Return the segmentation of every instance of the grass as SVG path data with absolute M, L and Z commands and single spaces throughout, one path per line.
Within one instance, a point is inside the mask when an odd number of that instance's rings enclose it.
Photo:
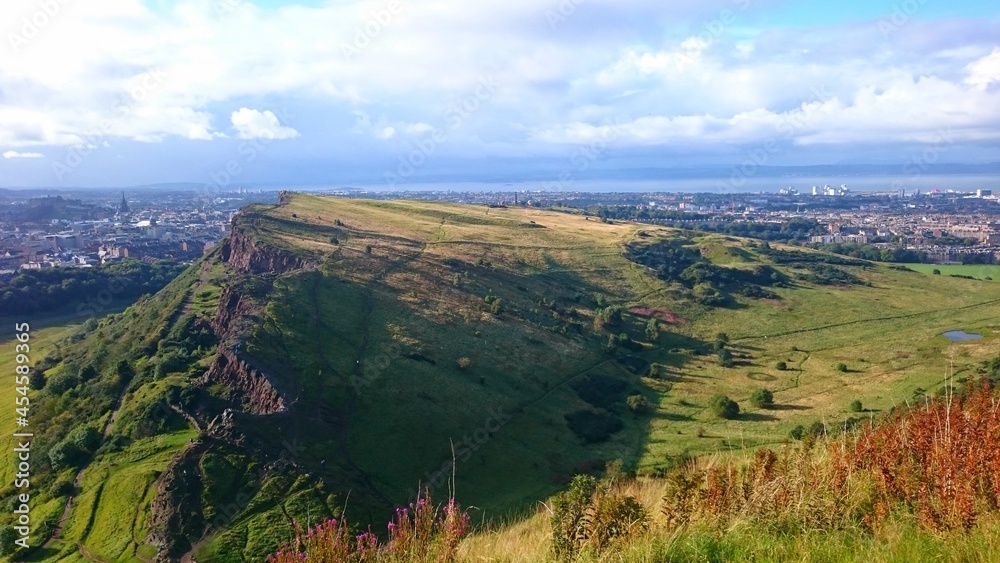
M 928 264 L 905 264 L 905 266 L 913 270 L 926 274 L 931 274 L 936 269 L 940 271 L 942 276 L 958 275 L 971 276 L 981 280 L 987 277 L 991 277 L 995 280 L 1000 280 L 1000 265 L 950 265 Z

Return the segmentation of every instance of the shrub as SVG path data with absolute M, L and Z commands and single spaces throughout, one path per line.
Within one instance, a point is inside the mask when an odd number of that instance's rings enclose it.
M 806 433 L 805 427 L 801 425 L 797 425 L 789 431 L 789 436 L 793 439 L 798 440 L 802 440 Z
M 718 362 L 719 365 L 726 368 L 732 368 L 735 364 L 732 353 L 727 349 L 723 348 L 717 352 Z
M 634 413 L 641 414 L 647 413 L 652 409 L 649 403 L 641 394 L 635 394 L 627 397 L 626 402 L 628 409 Z
M 724 395 L 716 395 L 710 399 L 709 406 L 715 416 L 726 419 L 735 419 L 739 414 L 740 410 L 737 402 Z
M 645 331 L 648 341 L 654 341 L 658 340 L 660 334 L 659 331 L 659 323 L 657 319 L 651 318 L 647 323 Z
M 457 360 L 457 364 L 459 368 L 464 370 L 469 368 L 472 364 L 472 360 L 467 357 L 462 357 Z
M 46 385 L 47 390 L 49 394 L 58 396 L 78 386 L 81 382 L 79 376 L 75 374 L 67 372 L 62 372 L 49 379 Z
M 846 373 L 848 370 L 848 366 L 844 363 L 838 363 L 835 368 L 837 372 Z
M 584 550 L 598 555 L 619 541 L 633 537 L 648 529 L 649 517 L 643 506 L 633 497 L 619 493 L 615 490 L 612 479 L 599 483 L 590 475 L 576 475 L 568 490 L 558 494 L 553 498 L 551 519 L 552 535 L 552 553 L 558 561 L 574 561 Z
M 623 429 L 622 420 L 615 415 L 595 413 L 590 411 L 579 411 L 565 415 L 569 428 L 579 437 L 589 443 L 603 442 L 609 439 L 610 435 Z
M 936 268 L 932 270 L 932 274 L 935 275 L 941 275 L 941 270 Z
M 862 402 L 859 400 L 855 400 L 850 403 L 850 408 L 851 412 L 863 412 L 864 408 Z
M 787 365 L 785 361 L 778 361 L 775 365 L 775 369 L 782 371 L 787 370 Z
M 367 254 L 372 254 L 372 252 L 373 250 L 371 245 L 366 245 L 364 249 L 364 252 Z
M 773 406 L 773 393 L 769 390 L 765 388 L 755 390 L 751 395 L 750 402 L 755 408 L 769 408 Z

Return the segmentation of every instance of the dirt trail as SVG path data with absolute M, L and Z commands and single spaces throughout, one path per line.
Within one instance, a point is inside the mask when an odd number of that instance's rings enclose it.
M 192 310 L 197 293 L 207 282 L 213 264 L 210 260 L 206 260 L 202 266 L 197 284 L 191 289 L 186 298 L 183 306 L 181 310 L 181 316 L 188 314 Z

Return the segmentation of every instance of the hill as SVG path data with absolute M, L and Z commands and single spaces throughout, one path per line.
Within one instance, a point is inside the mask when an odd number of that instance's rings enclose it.
M 256 561 L 289 537 L 293 522 L 316 522 L 347 510 L 353 521 L 382 523 L 424 485 L 441 497 L 453 473 L 458 496 L 479 522 L 522 513 L 566 485 L 575 474 L 599 470 L 612 458 L 645 475 L 661 474 L 693 455 L 731 451 L 737 458 L 754 446 L 782 443 L 797 426 L 839 426 L 940 388 L 949 369 L 960 375 L 992 355 L 1000 303 L 991 281 L 928 275 L 800 248 L 525 208 L 490 208 L 419 201 L 375 201 L 283 194 L 280 204 L 251 206 L 237 215 L 225 243 L 158 293 L 35 353 L 44 376 L 33 400 L 36 518 L 36 545 L 62 522 L 49 547 L 23 557 L 27 560 L 171 560 L 195 554 L 198 561 Z M 720 394 L 740 404 L 739 414 L 719 419 L 710 404 Z M 983 340 L 953 344 L 940 334 L 953 328 L 984 334 Z M 766 387 L 773 399 L 752 407 L 750 399 Z

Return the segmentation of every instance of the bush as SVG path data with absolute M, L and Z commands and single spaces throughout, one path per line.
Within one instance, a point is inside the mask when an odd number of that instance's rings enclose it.
M 732 353 L 727 349 L 722 349 L 717 352 L 718 362 L 719 365 L 726 368 L 732 368 L 735 364 Z
M 615 493 L 611 480 L 599 483 L 590 475 L 577 475 L 567 490 L 555 496 L 552 503 L 551 527 L 552 531 L 552 553 L 558 561 L 573 561 L 584 551 L 599 554 L 617 542 L 636 536 L 648 529 L 649 517 L 644 508 L 634 497 Z
M 658 340 L 660 334 L 659 331 L 659 321 L 655 318 L 651 318 L 647 323 L 645 331 L 648 341 L 654 341 Z
M 855 400 L 851 402 L 850 407 L 851 412 L 863 412 L 864 410 L 862 402 L 859 400 Z
M 935 275 L 941 275 L 941 270 L 936 268 L 932 270 L 932 274 Z
M 789 431 L 789 436 L 793 439 L 798 440 L 802 440 L 805 435 L 806 435 L 806 431 L 805 427 L 801 425 L 797 425 Z
M 739 415 L 740 409 L 737 402 L 724 395 L 716 395 L 710 399 L 709 406 L 715 416 L 726 419 L 734 419 Z
M 773 394 L 770 390 L 766 389 L 757 389 L 751 394 L 750 403 L 757 408 L 769 408 L 773 406 Z
M 69 440 L 64 440 L 57 443 L 49 450 L 48 455 L 52 466 L 54 470 L 59 471 L 71 467 L 75 467 L 82 463 L 86 458 L 86 452 Z
M 63 372 L 49 379 L 46 385 L 47 390 L 49 394 L 59 396 L 76 387 L 81 383 L 79 376 L 73 373 Z
M 579 437 L 589 443 L 595 443 L 607 441 L 612 433 L 620 431 L 624 426 L 620 418 L 609 414 L 601 414 L 588 411 L 578 411 L 564 416 L 567 421 L 570 429 Z
M 785 361 L 778 361 L 775 365 L 775 369 L 782 371 L 787 370 L 787 365 Z
M 462 357 L 457 360 L 457 364 L 459 368 L 464 370 L 469 368 L 472 364 L 472 360 L 467 357 Z
M 838 363 L 835 368 L 837 372 L 846 373 L 848 370 L 848 366 L 844 363 Z
M 627 397 L 626 402 L 627 406 L 632 413 L 641 414 L 647 413 L 652 409 L 649 403 L 641 394 L 635 394 Z

